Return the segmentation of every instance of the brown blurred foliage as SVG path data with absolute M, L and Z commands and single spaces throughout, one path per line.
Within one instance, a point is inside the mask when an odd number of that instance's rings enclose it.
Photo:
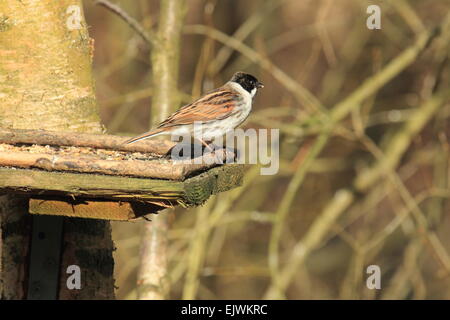
M 242 70 L 256 75 L 265 85 L 254 102 L 253 112 L 244 127 L 280 128 L 280 172 L 273 176 L 261 176 L 257 167 L 249 169 L 244 186 L 215 197 L 202 207 L 194 209 L 177 209 L 170 232 L 169 270 L 170 298 L 227 299 L 257 299 L 268 297 L 295 299 L 450 299 L 450 247 L 448 135 L 448 119 L 450 112 L 448 101 L 448 65 L 449 37 L 445 28 L 437 35 L 430 36 L 429 45 L 385 83 L 355 105 L 350 104 L 351 111 L 325 136 L 323 150 L 317 155 L 311 155 L 322 131 L 322 123 L 315 110 L 302 104 L 294 89 L 287 87 L 272 69 L 259 60 L 268 61 L 294 80 L 296 86 L 307 88 L 320 102 L 324 110 L 332 110 L 348 97 L 355 93 L 364 81 L 377 74 L 424 34 L 445 23 L 450 6 L 449 1 L 427 0 L 417 1 L 297 0 L 189 0 L 181 51 L 179 94 L 185 104 L 203 92 L 223 84 L 235 71 Z M 85 12 L 91 35 L 95 40 L 94 69 L 102 120 L 110 133 L 137 134 L 149 129 L 152 91 L 150 49 L 126 23 L 108 11 L 85 0 Z M 135 298 L 141 224 L 137 223 L 114 223 L 117 297 L 121 299 Z M 147 29 L 158 21 L 158 0 L 123 1 L 116 2 Z M 259 55 L 257 60 L 203 34 L 197 34 L 192 25 L 205 25 L 233 37 Z M 368 30 L 366 7 L 371 4 L 380 5 L 382 14 L 380 30 Z M 381 290 L 369 290 L 366 285 L 368 265 L 379 265 L 381 272 Z M 359 191 L 357 177 L 379 164 L 376 180 Z M 425 117 L 427 122 L 411 131 L 411 127 Z M 407 149 L 396 154 L 400 147 L 394 143 L 398 139 Z M 423 117 L 420 110 L 426 110 L 429 103 L 429 114 Z M 305 173 L 297 174 L 309 160 Z

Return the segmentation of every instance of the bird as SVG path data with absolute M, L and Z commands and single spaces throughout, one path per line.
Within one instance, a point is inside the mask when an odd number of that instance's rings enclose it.
M 193 102 L 182 107 L 163 121 L 155 128 L 145 133 L 125 141 L 124 144 L 131 144 L 141 140 L 160 135 L 170 135 L 183 136 L 188 135 L 196 137 L 204 146 L 208 147 L 210 142 L 219 136 L 222 136 L 241 125 L 248 117 L 252 108 L 253 99 L 259 89 L 265 86 L 254 77 L 255 76 L 242 72 L 236 72 L 229 81 L 222 86 L 205 94 Z M 193 124 L 201 124 L 201 128 L 197 125 Z

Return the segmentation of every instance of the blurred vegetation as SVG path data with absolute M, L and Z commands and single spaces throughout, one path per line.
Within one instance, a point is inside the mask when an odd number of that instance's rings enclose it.
M 450 299 L 449 169 L 448 119 L 450 114 L 449 96 L 450 2 L 442 0 L 407 1 L 313 0 L 228 0 L 189 0 L 181 46 L 179 96 L 183 103 L 189 102 L 203 92 L 223 84 L 235 71 L 242 70 L 256 75 L 265 85 L 256 98 L 253 112 L 244 127 L 280 129 L 280 172 L 273 176 L 260 176 L 258 166 L 249 167 L 243 186 L 215 197 L 197 209 L 176 209 L 169 233 L 169 268 L 170 298 L 233 299 L 285 298 L 294 299 Z M 110 133 L 135 135 L 149 129 L 153 88 L 149 46 L 125 22 L 107 10 L 86 0 L 85 12 L 91 35 L 95 40 L 94 69 L 102 120 Z M 136 281 L 143 223 L 113 223 L 115 245 L 117 299 L 136 298 Z M 158 23 L 159 2 L 155 0 L 115 1 L 147 29 Z M 369 4 L 378 4 L 382 11 L 382 30 L 368 30 L 366 9 Z M 381 267 L 381 290 L 368 290 L 366 267 L 373 264 Z

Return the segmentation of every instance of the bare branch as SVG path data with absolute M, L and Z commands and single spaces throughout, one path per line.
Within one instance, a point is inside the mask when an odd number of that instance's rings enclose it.
M 144 41 L 150 45 L 157 46 L 157 41 L 153 34 L 150 30 L 145 32 L 145 29 L 137 20 L 132 17 L 123 9 L 119 6 L 107 0 L 97 0 L 93 3 L 102 6 L 109 10 L 115 14 L 123 20 L 134 30 L 141 36 Z

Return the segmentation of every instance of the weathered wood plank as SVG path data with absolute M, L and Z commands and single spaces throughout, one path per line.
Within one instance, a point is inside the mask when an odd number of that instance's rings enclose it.
M 41 170 L 19 169 L 14 168 L 0 167 L 0 192 L 26 193 L 44 196 L 53 195 L 72 198 L 107 199 L 115 201 L 146 201 L 153 202 L 164 201 L 181 204 L 185 206 L 198 205 L 203 203 L 213 194 L 231 189 L 241 184 L 244 166 L 233 164 L 210 169 L 196 176 L 189 178 L 184 181 L 176 181 L 115 176 L 58 172 L 49 172 Z
M 91 148 L 117 150 L 132 152 L 152 153 L 162 155 L 167 153 L 176 143 L 171 141 L 150 139 L 140 141 L 133 144 L 125 145 L 122 143 L 129 138 L 125 137 L 103 134 L 95 134 L 72 132 L 66 132 L 38 130 L 12 129 L 0 128 L 0 143 L 17 144 L 34 144 L 60 146 L 91 147 Z
M 171 161 L 164 159 L 136 160 L 129 159 L 123 160 L 102 159 L 93 154 L 83 155 L 78 153 L 66 155 L 65 154 L 39 153 L 23 151 L 0 151 L 0 166 L 6 166 L 20 168 L 36 168 L 51 171 L 62 171 L 88 173 L 97 173 L 109 175 L 115 175 L 141 177 L 174 180 L 183 180 L 197 172 L 216 166 L 215 159 L 220 159 L 221 162 L 226 162 L 226 158 L 233 159 L 235 154 L 222 149 L 223 152 L 208 153 L 203 156 L 198 164 L 185 161 Z
M 89 197 L 111 199 L 146 199 L 175 198 L 180 197 L 183 191 L 183 182 L 155 179 L 148 179 L 114 176 L 56 172 L 49 172 L 41 170 L 36 170 L 9 168 L 0 168 L 0 189 L 11 192 L 26 192 L 34 194 L 49 195 L 55 195 L 55 194 L 85 197 Z
M 95 201 L 84 201 L 76 203 L 72 203 L 67 201 L 40 199 L 35 199 L 31 198 L 29 201 L 29 213 L 34 214 L 63 216 L 85 218 L 115 220 L 124 221 L 136 218 L 131 203 L 125 202 Z

